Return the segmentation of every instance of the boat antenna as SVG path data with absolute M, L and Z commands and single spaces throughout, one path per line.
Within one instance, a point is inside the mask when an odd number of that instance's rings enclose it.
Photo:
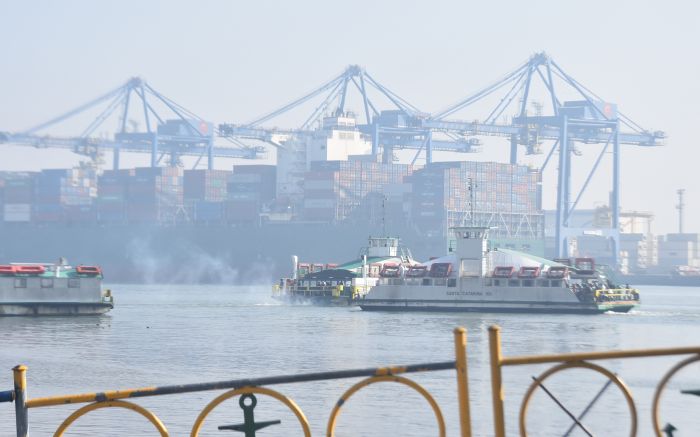
M 388 236 L 386 232 L 386 195 L 384 194 L 382 198 L 382 228 L 383 236 L 386 237 Z
M 470 214 L 470 225 L 473 227 L 475 224 L 474 209 L 474 189 L 476 188 L 476 184 L 474 184 L 473 180 L 470 176 L 467 180 L 467 186 L 469 197 L 468 203 Z
M 684 209 L 685 206 L 683 196 L 684 198 L 685 189 L 677 189 L 678 201 L 678 205 L 677 203 L 676 208 L 679 212 L 678 219 L 678 231 L 680 234 L 684 233 L 683 219 Z

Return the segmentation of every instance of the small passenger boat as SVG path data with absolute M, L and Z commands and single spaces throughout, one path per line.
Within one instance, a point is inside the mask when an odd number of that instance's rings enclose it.
M 113 298 L 110 290 L 103 290 L 101 285 L 103 277 L 101 267 L 80 265 L 74 268 L 62 261 L 56 264 L 40 263 L 17 263 L 0 265 L 0 316 L 47 315 L 93 315 L 105 313 L 113 308 Z
M 307 303 L 328 306 L 344 306 L 357 304 L 364 295 L 382 278 L 397 278 L 403 276 L 405 271 L 409 270 L 418 263 L 413 259 L 410 250 L 400 245 L 399 237 L 373 237 L 369 236 L 368 247 L 361 249 L 358 259 L 342 264 L 299 263 L 297 257 L 293 256 L 293 273 L 291 278 L 282 278 L 273 288 L 273 298 L 293 304 L 303 304 Z

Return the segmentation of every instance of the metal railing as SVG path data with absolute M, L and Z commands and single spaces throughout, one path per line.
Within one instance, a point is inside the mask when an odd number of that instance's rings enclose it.
M 334 436 L 337 419 L 344 404 L 358 391 L 370 385 L 381 382 L 394 382 L 411 388 L 426 400 L 434 413 L 439 436 L 445 437 L 446 429 L 441 409 L 429 392 L 413 381 L 400 375 L 456 369 L 460 437 L 472 437 L 467 370 L 467 336 L 465 328 L 455 328 L 454 333 L 455 359 L 451 361 L 435 362 L 398 366 L 312 373 L 167 386 L 141 388 L 27 399 L 26 365 L 14 367 L 14 390 L 0 392 L 0 402 L 15 402 L 17 437 L 27 437 L 29 425 L 28 414 L 29 409 L 71 404 L 87 404 L 74 412 L 60 424 L 53 436 L 60 437 L 77 419 L 94 410 L 105 408 L 124 408 L 144 416 L 163 437 L 170 435 L 160 419 L 147 409 L 125 399 L 216 390 L 228 390 L 211 401 L 200 413 L 192 427 L 190 437 L 197 437 L 208 415 L 223 402 L 234 397 L 240 397 L 239 404 L 244 412 L 244 423 L 218 427 L 246 432 L 245 436 L 255 436 L 256 430 L 279 422 L 254 422 L 253 410 L 257 402 L 255 395 L 269 396 L 286 405 L 295 415 L 305 436 L 311 436 L 309 423 L 300 407 L 293 400 L 268 386 L 285 384 L 354 378 L 365 378 L 351 387 L 339 398 L 328 419 L 326 433 L 328 437 Z M 490 365 L 494 431 L 494 437 L 505 437 L 504 388 L 502 374 L 504 367 L 549 364 L 555 365 L 533 379 L 520 405 L 519 418 L 519 434 L 524 437 L 528 435 L 526 418 L 529 404 L 535 391 L 541 388 L 574 422 L 564 435 L 568 435 L 577 427 L 587 435 L 592 435 L 583 422 L 583 417 L 608 386 L 616 385 L 626 400 L 630 416 L 630 436 L 636 436 L 638 427 L 638 413 L 632 394 L 622 378 L 610 370 L 593 362 L 603 360 L 685 355 L 691 355 L 670 368 L 656 386 L 652 404 L 652 420 L 655 436 L 662 437 L 664 432 L 669 433 L 668 426 L 662 431 L 659 413 L 659 406 L 662 394 L 673 376 L 689 365 L 700 361 L 700 347 L 626 350 L 508 357 L 502 355 L 500 328 L 494 325 L 489 328 Z M 586 369 L 602 375 L 609 380 L 585 410 L 577 418 L 544 386 L 544 381 L 551 376 L 566 369 Z M 700 396 L 700 391 L 685 391 Z
M 272 397 L 285 405 L 296 415 L 305 437 L 311 436 L 309 423 L 300 407 L 291 399 L 267 386 L 285 384 L 364 377 L 365 378 L 351 387 L 339 398 L 328 420 L 326 435 L 330 437 L 335 435 L 336 422 L 342 407 L 351 396 L 363 388 L 379 382 L 394 382 L 411 388 L 426 400 L 434 413 L 440 436 L 446 436 L 446 427 L 441 410 L 430 393 L 417 383 L 401 375 L 422 372 L 456 370 L 461 437 L 471 437 L 466 353 L 467 337 L 465 328 L 455 328 L 454 333 L 455 357 L 453 361 L 435 362 L 398 366 L 313 373 L 179 385 L 141 388 L 27 399 L 26 366 L 20 365 L 13 368 L 15 390 L 0 392 L 0 402 L 15 402 L 15 409 L 17 437 L 27 437 L 29 427 L 29 409 L 71 404 L 87 404 L 74 412 L 62 422 L 53 437 L 62 437 L 67 429 L 79 418 L 92 411 L 104 408 L 121 408 L 133 411 L 146 418 L 163 437 L 169 436 L 167 428 L 157 416 L 150 411 L 126 399 L 228 389 L 209 403 L 200 413 L 192 427 L 190 437 L 197 437 L 208 415 L 224 401 L 239 396 L 239 404 L 244 412 L 244 424 L 220 426 L 219 429 L 231 429 L 245 432 L 245 436 L 255 436 L 256 430 L 279 422 L 255 422 L 253 412 L 257 402 L 255 394 Z
M 634 399 L 629 389 L 622 379 L 616 373 L 591 361 L 630 358 L 643 358 L 663 356 L 688 355 L 692 356 L 679 362 L 668 371 L 656 386 L 652 404 L 652 419 L 655 436 L 662 437 L 665 431 L 660 428 L 659 405 L 661 396 L 669 381 L 678 371 L 691 364 L 700 361 L 700 347 L 682 347 L 672 348 L 627 350 L 541 355 L 504 357 L 501 350 L 500 327 L 494 325 L 489 328 L 489 339 L 494 425 L 494 437 L 506 437 L 505 425 L 504 404 L 505 395 L 502 377 L 503 367 L 551 363 L 555 365 L 533 379 L 520 405 L 519 418 L 519 430 L 522 437 L 528 435 L 526 418 L 529 404 L 535 391 L 541 388 L 570 418 L 574 424 L 565 435 L 569 434 L 574 427 L 578 427 L 587 435 L 592 435 L 581 420 L 591 406 L 599 397 L 602 391 L 598 393 L 587 409 L 576 418 L 543 384 L 546 379 L 556 373 L 573 368 L 586 369 L 602 374 L 610 381 L 604 389 L 611 384 L 616 385 L 625 397 L 630 412 L 630 436 L 637 436 L 638 416 Z

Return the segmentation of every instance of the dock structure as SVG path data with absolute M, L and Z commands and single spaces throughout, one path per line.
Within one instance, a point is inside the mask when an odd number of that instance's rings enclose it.
M 248 122 L 222 123 L 215 126 L 156 90 L 142 78 L 131 78 L 118 87 L 57 117 L 25 130 L 0 133 L 0 142 L 39 148 L 55 147 L 70 150 L 99 162 L 105 150 L 112 152 L 114 170 L 118 169 L 120 152 L 150 153 L 150 167 L 182 165 L 181 157 L 192 157 L 196 168 L 202 161 L 210 171 L 218 158 L 262 159 L 271 147 L 277 154 L 280 170 L 277 174 L 279 191 L 285 186 L 297 191 L 303 173 L 309 171 L 311 161 L 348 160 L 350 155 L 362 154 L 364 160 L 393 164 L 396 158 L 394 151 L 407 150 L 416 151 L 412 163 L 433 164 L 437 152 L 474 153 L 493 143 L 492 138 L 505 140 L 510 146 L 504 160 L 513 166 L 521 162 L 522 153 L 545 156 L 538 168 L 540 173 L 546 169 L 555 153 L 559 152 L 556 191 L 556 257 L 568 257 L 569 241 L 585 230 L 573 226 L 570 219 L 605 156 L 612 154 L 611 194 L 611 226 L 598 230 L 613 243 L 613 264 L 618 267 L 620 250 L 621 146 L 651 147 L 662 145 L 666 135 L 662 132 L 643 128 L 619 110 L 617 104 L 604 100 L 577 80 L 548 55 L 542 52 L 533 55 L 501 79 L 442 110 L 431 113 L 420 109 L 379 81 L 362 66 L 350 65 L 337 75 L 293 101 Z M 572 182 L 576 158 L 592 145 L 603 146 L 576 195 Z M 51 130 L 96 108 L 101 110 L 98 117 L 89 119 L 80 133 L 68 137 L 52 134 Z M 303 114 L 301 123 L 287 127 L 273 126 L 282 118 L 314 101 L 312 114 Z M 109 118 L 119 118 L 113 137 L 98 137 L 96 132 Z M 354 91 L 362 112 L 357 118 L 347 106 Z M 291 210 L 304 198 L 297 192 L 278 193 L 277 197 L 293 196 Z M 129 122 L 138 115 L 141 121 L 130 127 Z M 516 114 L 505 123 L 504 115 Z M 488 104 L 491 97 L 497 102 L 495 106 Z M 538 87 L 545 94 L 536 96 Z

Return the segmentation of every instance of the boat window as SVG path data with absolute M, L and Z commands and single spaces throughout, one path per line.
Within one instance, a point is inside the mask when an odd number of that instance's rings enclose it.
M 512 279 L 508 281 L 508 286 L 517 287 L 521 284 L 518 283 L 521 281 L 517 280 L 514 280 Z
M 68 281 L 68 287 L 71 288 L 80 288 L 80 279 L 78 278 L 69 278 Z
M 502 284 L 501 285 L 501 280 L 499 279 L 494 279 L 493 281 L 493 285 L 496 286 L 501 286 Z
M 456 287 L 456 278 L 449 278 L 447 284 L 448 287 Z
M 552 280 L 551 283 L 551 287 L 561 287 L 562 280 Z
M 41 278 L 40 285 L 41 283 L 41 288 L 53 288 L 54 284 L 53 278 Z
M 530 287 L 534 286 L 534 280 L 528 279 L 522 281 L 522 285 L 525 287 Z
M 438 278 L 434 280 L 434 285 L 439 286 L 445 286 L 446 284 L 446 279 L 444 278 Z
M 26 288 L 27 286 L 27 282 L 26 278 L 15 278 L 14 283 L 14 287 L 17 288 Z
M 541 279 L 539 280 L 538 281 L 538 286 L 543 287 L 549 287 L 549 281 L 545 279 Z
M 423 278 L 422 283 L 423 286 L 430 286 L 431 284 L 431 280 L 428 278 Z

